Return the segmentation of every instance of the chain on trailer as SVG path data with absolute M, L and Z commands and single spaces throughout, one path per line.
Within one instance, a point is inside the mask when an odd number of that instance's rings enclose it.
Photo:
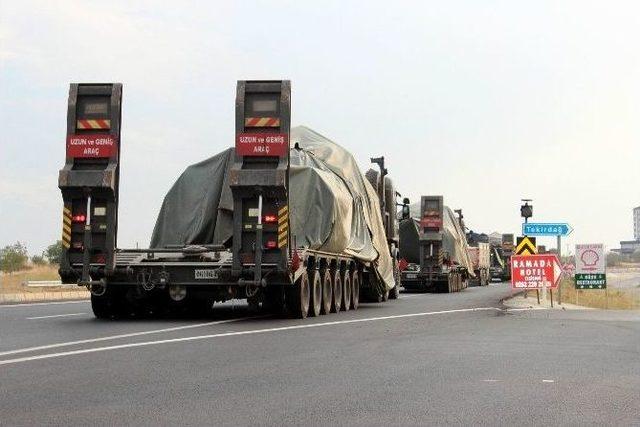
M 253 280 L 248 280 L 248 293 L 257 292 L 258 286 L 266 286 L 263 270 L 264 265 L 275 266 L 279 277 L 270 277 L 270 282 L 285 282 L 289 264 L 291 241 L 289 233 L 289 152 L 291 93 L 290 80 L 276 81 L 238 81 L 236 100 L 236 128 L 235 157 L 230 173 L 230 184 L 234 200 L 232 256 L 232 275 L 239 276 L 247 269 L 253 269 Z
M 63 283 L 76 283 L 88 286 L 98 275 L 112 275 L 115 268 L 115 253 L 117 234 L 121 115 L 122 84 L 118 83 L 103 84 L 70 84 L 67 118 L 66 157 L 65 164 L 59 173 L 59 185 L 63 199 L 62 237 L 63 247 L 60 272 Z M 80 278 L 73 268 L 81 265 L 82 271 Z

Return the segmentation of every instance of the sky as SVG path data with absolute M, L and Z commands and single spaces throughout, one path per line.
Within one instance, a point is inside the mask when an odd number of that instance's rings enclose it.
M 290 79 L 292 83 L 292 125 L 305 124 L 349 149 L 365 170 L 370 157 L 383 155 L 399 192 L 416 202 L 421 195 L 443 195 L 447 206 L 463 209 L 467 226 L 477 232 L 520 233 L 520 198 L 533 198 L 534 221 L 570 222 L 575 231 L 563 242 L 563 253 L 577 243 L 604 243 L 610 248 L 619 247 L 619 241 L 633 239 L 632 208 L 640 204 L 640 48 L 640 3 L 632 1 L 366 1 L 260 1 L 228 2 L 63 1 L 1 0 L 0 13 L 0 247 L 16 241 L 25 242 L 32 255 L 60 238 L 62 201 L 56 177 L 64 162 L 68 85 L 73 82 L 122 82 L 123 86 L 119 247 L 147 246 L 164 195 L 184 168 L 233 145 L 235 84 L 239 79 Z M 556 239 L 539 239 L 552 248 Z

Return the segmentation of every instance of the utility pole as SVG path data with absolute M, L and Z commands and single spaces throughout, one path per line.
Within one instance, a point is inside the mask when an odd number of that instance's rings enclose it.
M 563 265 L 561 256 L 561 237 L 559 234 L 557 237 L 557 255 L 559 259 L 561 265 Z M 557 296 L 558 300 L 557 301 L 558 305 L 562 305 L 562 281 L 560 281 L 558 287 L 558 292 Z

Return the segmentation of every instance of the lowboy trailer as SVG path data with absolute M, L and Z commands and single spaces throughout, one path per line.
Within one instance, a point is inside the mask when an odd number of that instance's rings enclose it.
M 69 98 L 67 128 L 66 162 L 58 177 L 63 199 L 63 253 L 59 272 L 63 283 L 75 283 L 90 289 L 93 312 L 99 318 L 152 314 L 172 309 L 200 313 L 210 310 L 214 302 L 236 298 L 247 299 L 251 307 L 261 304 L 278 312 L 301 318 L 358 308 L 361 288 L 375 300 L 381 300 L 393 287 L 383 281 L 376 268 L 381 259 L 364 261 L 347 252 L 336 253 L 299 246 L 290 230 L 290 81 L 238 81 L 236 100 L 236 143 L 229 175 L 229 184 L 233 198 L 233 232 L 229 244 L 179 244 L 147 249 L 117 249 L 118 196 L 121 147 L 121 84 L 71 84 Z M 396 249 L 388 246 L 379 257 L 396 256 L 391 262 L 397 266 Z M 371 200 L 378 221 L 382 224 L 379 205 L 384 205 L 383 200 Z

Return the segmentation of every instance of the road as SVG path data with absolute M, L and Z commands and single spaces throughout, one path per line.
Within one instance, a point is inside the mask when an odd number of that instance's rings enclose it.
M 95 321 L 87 302 L 20 306 L 0 306 L 0 425 L 297 425 L 589 425 L 640 425 L 640 316 L 637 312 L 575 311 L 508 311 L 500 301 L 511 293 L 505 284 L 495 284 L 485 288 L 471 288 L 457 294 L 402 294 L 399 301 L 361 305 L 360 310 L 303 320 L 256 318 L 241 305 L 218 308 L 214 319 L 194 320 Z

